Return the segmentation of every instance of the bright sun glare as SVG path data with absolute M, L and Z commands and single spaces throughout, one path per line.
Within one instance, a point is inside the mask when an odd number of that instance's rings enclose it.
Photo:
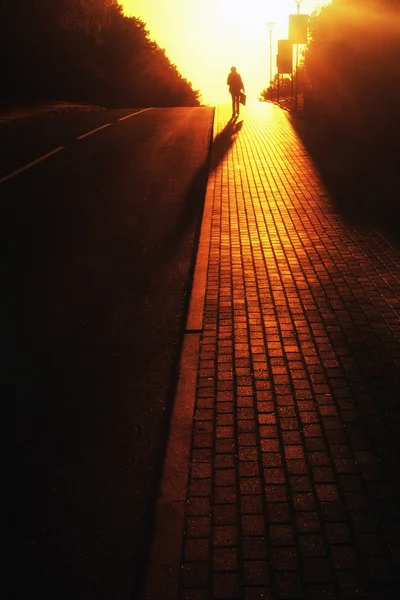
M 287 13 L 287 1 L 273 2 L 273 6 L 268 6 L 269 3 L 264 0 L 247 0 L 243 2 L 228 0 L 222 0 L 217 3 L 219 7 L 220 23 L 225 23 L 229 28 L 232 24 L 241 30 L 249 33 L 259 28 L 260 25 L 264 25 L 269 16 L 276 20 L 283 19 Z
M 220 102 L 228 102 L 226 79 L 230 66 L 236 65 L 243 78 L 249 101 L 256 100 L 260 93 L 268 84 L 269 76 L 270 34 L 266 22 L 275 22 L 272 35 L 272 64 L 275 73 L 277 39 L 287 39 L 288 33 L 288 15 L 297 12 L 296 0 L 203 0 L 199 4 L 198 0 L 122 0 L 126 13 L 144 19 L 151 36 L 167 53 L 172 62 L 176 64 L 182 75 L 190 81 L 195 89 L 200 89 L 204 102 L 212 104 Z M 329 0 L 303 0 L 300 6 L 301 13 L 309 13 L 318 6 L 326 4 Z

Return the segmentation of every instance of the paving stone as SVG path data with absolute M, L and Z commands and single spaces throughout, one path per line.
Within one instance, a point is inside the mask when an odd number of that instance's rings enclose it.
M 246 586 L 259 585 L 266 585 L 270 583 L 270 563 L 266 560 L 244 560 L 244 581 Z
M 328 559 L 324 557 L 310 557 L 302 559 L 302 572 L 304 580 L 307 584 L 328 583 L 332 582 L 333 579 L 332 570 Z
M 248 537 L 244 536 L 242 539 L 242 546 L 243 556 L 245 560 L 251 560 L 266 559 L 268 555 L 268 551 L 267 549 L 268 543 L 266 537 Z
M 253 495 L 249 496 L 241 496 L 241 510 L 242 514 L 263 514 L 264 510 L 263 499 L 261 495 L 257 496 L 258 495 Z
M 272 600 L 272 593 L 270 587 L 245 587 L 245 600 Z
M 198 561 L 194 562 L 186 563 L 182 564 L 181 583 L 184 588 L 196 587 L 199 588 L 204 587 L 208 587 L 210 582 L 210 570 L 208 562 L 203 562 Z
M 197 516 L 193 517 L 188 517 L 186 521 L 186 535 L 189 537 L 209 537 L 211 529 L 211 521 L 210 517 L 206 516 Z
M 237 492 L 236 487 L 232 486 L 223 486 L 219 487 L 215 487 L 214 492 L 214 496 L 213 496 L 215 504 L 225 504 L 229 503 L 232 504 L 236 503 L 237 499 Z
M 253 461 L 240 461 L 239 464 L 239 473 L 241 477 L 251 477 L 258 476 L 259 474 L 259 466 L 257 462 Z
M 290 524 L 288 525 L 272 525 L 272 523 L 269 527 L 269 535 L 270 543 L 274 546 L 294 546 L 294 533 L 293 528 Z
M 267 511 L 268 519 L 270 523 L 290 523 L 291 519 L 289 505 L 285 503 L 272 503 L 267 505 Z
M 207 516 L 211 515 L 211 500 L 209 496 L 207 497 L 190 497 L 187 502 L 186 507 L 186 512 L 187 516 Z
M 242 596 L 242 587 L 238 575 L 233 573 L 225 573 L 221 574 L 217 573 L 213 575 L 213 581 L 212 596 L 213 600 L 221 600 L 225 599 L 230 600 L 239 600 Z
M 236 504 L 215 504 L 213 508 L 213 521 L 215 525 L 234 525 L 238 523 L 237 507 Z
M 346 599 L 349 598 L 369 598 L 368 589 L 367 585 L 363 579 L 362 575 L 358 571 L 342 571 L 337 574 L 337 577 L 339 585 L 339 590 L 340 598 Z
M 333 523 L 329 523 L 325 524 L 329 545 L 338 544 L 344 545 L 345 544 L 350 544 L 352 539 L 352 534 L 348 524 L 346 523 L 337 522 Z
M 242 529 L 242 534 L 246 536 L 252 536 L 250 535 L 258 536 L 262 536 L 265 532 L 265 519 L 263 515 L 242 515 L 242 521 L 241 525 Z
M 306 585 L 306 592 L 305 597 L 306 595 L 307 600 L 339 600 L 335 590 L 334 586 L 330 585 L 321 584 L 319 585 Z
M 214 486 L 235 486 L 236 474 L 234 469 L 216 469 L 214 475 Z
M 209 552 L 210 545 L 208 537 L 206 538 L 190 538 L 186 539 L 184 549 L 184 560 L 188 562 L 203 561 L 208 560 Z
M 219 571 L 224 572 L 230 571 L 237 572 L 238 568 L 238 553 L 237 548 L 214 548 L 213 553 L 213 569 L 215 573 Z
M 322 517 L 324 521 L 339 521 L 341 522 L 346 520 L 347 516 L 347 511 L 345 506 L 340 502 L 320 502 L 319 506 L 322 513 Z
M 211 479 L 191 479 L 189 487 L 189 497 L 204 497 L 209 498 L 211 491 Z
M 234 454 L 219 454 L 215 456 L 215 468 L 218 469 L 223 469 L 234 468 L 235 464 L 235 458 Z
M 272 549 L 271 558 L 271 562 L 274 572 L 281 571 L 287 572 L 288 571 L 299 571 L 299 557 L 296 549 L 294 545 L 290 546 L 277 546 Z
M 262 490 L 262 483 L 259 477 L 250 477 L 248 478 L 241 478 L 239 483 L 240 487 L 240 493 L 244 495 L 260 495 Z
M 225 525 L 221 526 L 215 526 L 213 533 L 213 541 L 215 546 L 226 546 L 228 547 L 233 546 L 237 546 L 238 538 L 238 527 L 234 525 Z
M 180 598 L 182 600 L 207 600 L 208 598 L 208 588 L 203 588 L 205 589 L 196 589 L 198 590 L 190 589 L 183 589 Z
M 192 466 L 191 473 L 191 477 L 194 479 L 206 479 L 211 477 L 212 470 L 211 467 L 211 463 L 194 463 Z
M 313 533 L 306 534 L 300 535 L 299 541 L 300 543 L 300 549 L 302 557 L 312 557 L 325 556 L 326 552 L 324 541 L 321 535 Z
M 291 492 L 311 492 L 311 481 L 309 477 L 305 475 L 293 475 L 289 477 L 289 485 Z
M 351 546 L 337 545 L 339 546 L 331 546 L 331 553 L 332 559 L 336 569 L 357 569 L 358 563 L 355 548 Z
M 274 580 L 274 589 L 276 598 L 279 599 L 302 600 L 305 596 L 301 582 L 301 578 L 299 574 L 294 572 L 287 572 L 283 573 L 276 573 Z

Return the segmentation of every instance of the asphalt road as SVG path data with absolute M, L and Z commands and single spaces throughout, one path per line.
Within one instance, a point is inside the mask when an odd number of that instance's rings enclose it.
M 139 596 L 151 534 L 153 510 L 162 463 L 204 199 L 213 112 L 212 108 L 105 110 L 47 115 L 23 123 L 1 126 L 0 196 L 2 237 L 7 256 L 3 291 L 7 307 L 3 311 L 4 381 L 7 386 L 3 400 L 3 471 L 8 502 L 4 545 L 8 558 L 7 599 L 24 600 L 33 597 L 76 600 L 131 600 Z M 53 154 L 21 171 L 23 167 L 56 150 Z

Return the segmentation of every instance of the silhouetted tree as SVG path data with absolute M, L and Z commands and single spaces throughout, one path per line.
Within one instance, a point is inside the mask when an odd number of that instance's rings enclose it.
M 281 75 L 275 74 L 274 78 L 269 87 L 264 89 L 260 94 L 259 100 L 263 102 L 266 101 L 276 101 L 278 98 L 278 89 L 279 91 L 279 99 L 284 99 L 288 98 L 292 96 L 292 78 L 286 75 Z
M 199 94 L 180 74 L 176 66 L 171 63 L 163 50 L 154 42 L 149 39 L 145 24 L 140 19 L 125 16 L 122 7 L 117 0 L 3 0 L 0 4 L 0 65 L 2 74 L 2 87 L 0 102 L 3 106 L 18 102 L 55 98 L 85 101 L 116 106 L 175 105 L 199 105 Z
M 356 138 L 366 130 L 377 136 L 383 131 L 390 136 L 395 131 L 399 132 L 400 120 L 397 112 L 392 109 L 400 104 L 400 0 L 334 0 L 331 4 L 324 7 L 311 20 L 311 38 L 305 57 L 305 68 L 307 80 L 307 91 L 306 104 L 312 111 L 313 117 L 329 122 L 333 130 L 347 136 L 352 135 Z

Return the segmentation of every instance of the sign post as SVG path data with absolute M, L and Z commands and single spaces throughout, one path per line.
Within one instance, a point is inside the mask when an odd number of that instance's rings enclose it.
M 293 66 L 293 48 L 292 44 L 290 40 L 278 40 L 277 68 L 278 74 L 278 100 L 279 102 L 280 82 L 280 75 L 287 74 L 292 74 Z
M 289 15 L 289 39 L 292 44 L 296 45 L 296 63 L 295 86 L 295 108 L 297 111 L 298 103 L 298 70 L 299 48 L 299 44 L 307 44 L 308 28 L 308 15 L 298 13 Z M 299 10 L 300 2 L 298 4 L 298 12 Z

